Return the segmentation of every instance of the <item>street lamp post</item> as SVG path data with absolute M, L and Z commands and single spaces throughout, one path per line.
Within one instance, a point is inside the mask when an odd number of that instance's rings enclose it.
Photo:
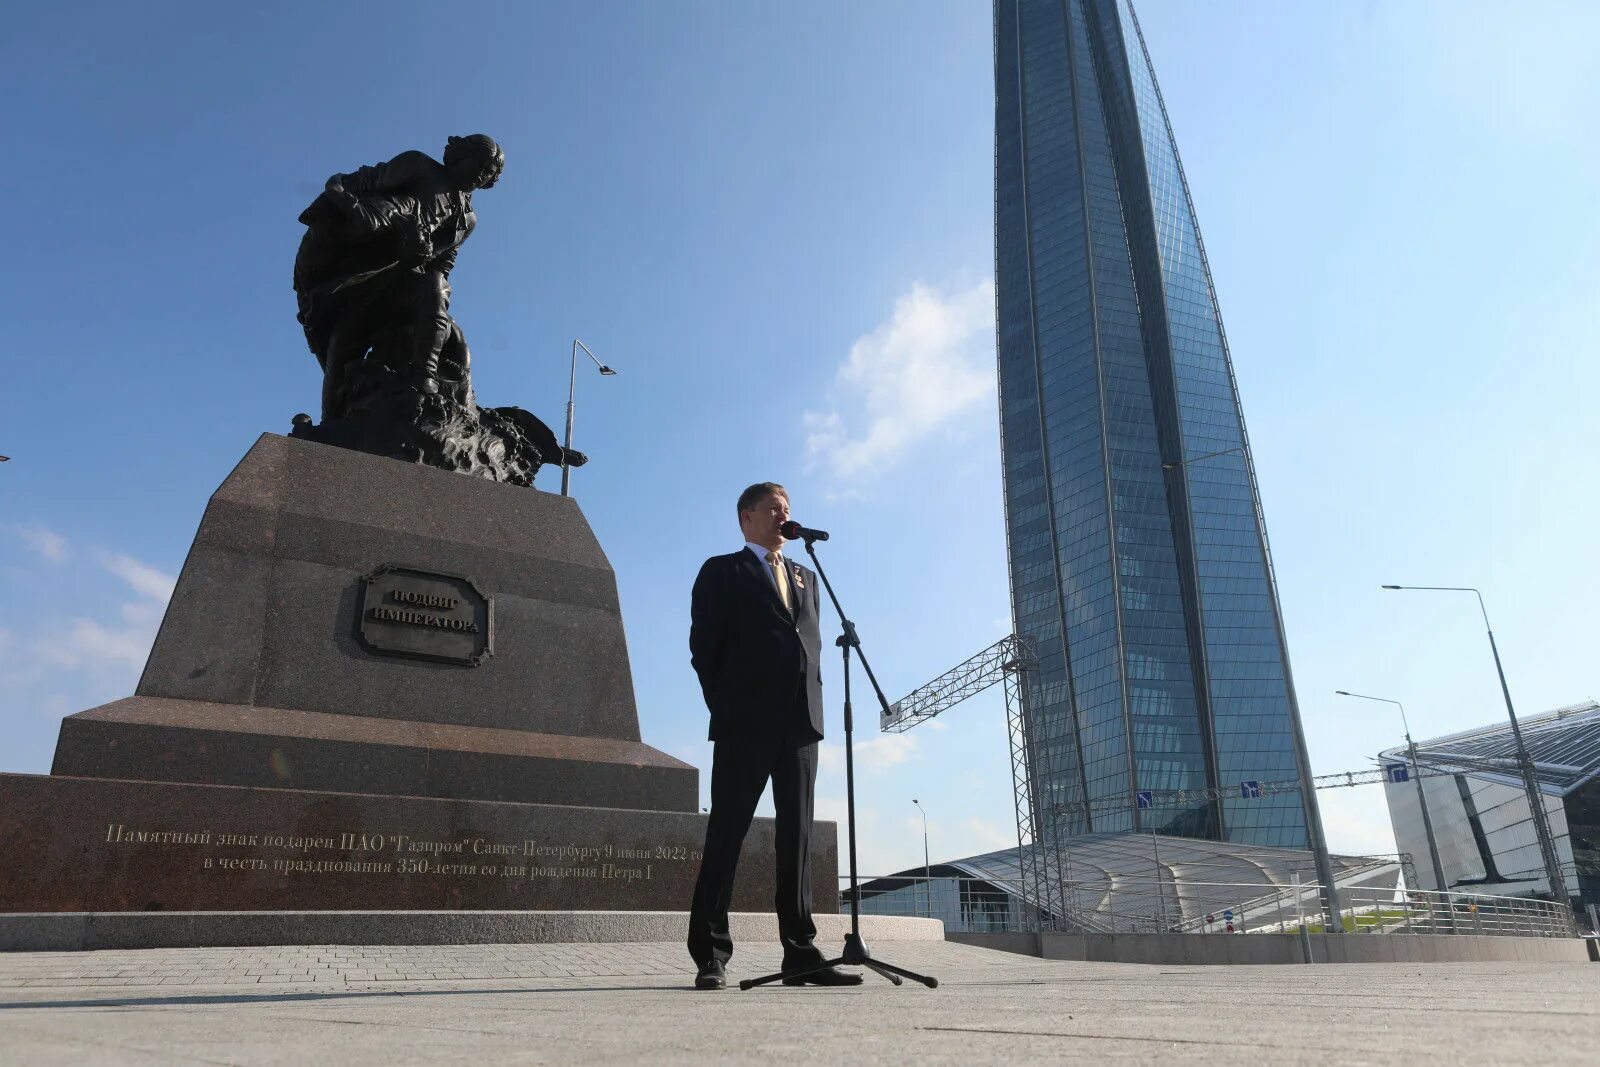
M 919 800 L 913 798 L 913 804 L 917 806 L 923 820 L 924 854 L 925 861 L 924 870 L 924 876 L 925 894 L 927 902 L 928 917 L 932 918 L 931 867 L 929 861 L 927 821 L 925 809 L 921 806 Z
M 1480 590 L 1472 587 L 1440 587 L 1385 584 L 1382 588 L 1390 590 L 1471 592 L 1478 598 L 1510 723 L 1522 778 L 1551 893 L 1557 902 L 1570 908 L 1571 902 L 1535 775 L 1533 762 L 1526 747 L 1514 709 L 1493 633 Z
M 1410 732 L 1403 705 L 1400 701 L 1339 690 L 1336 695 L 1392 704 L 1399 708 L 1412 767 L 1412 774 L 1415 781 L 1432 866 L 1439 892 L 1447 894 L 1449 887 L 1445 880 L 1433 826 L 1421 778 L 1421 770 L 1416 747 Z M 1454 933 L 1453 915 L 1446 928 Z M 1448 905 L 1451 899 L 1447 896 L 1446 901 Z
M 1274 616 L 1283 664 L 1286 689 L 1293 726 L 1296 763 L 1301 780 L 1302 810 L 1307 823 L 1307 832 L 1319 879 L 1322 884 L 1322 904 L 1325 918 L 1324 931 L 1341 935 L 1344 930 L 1335 873 L 1323 830 L 1309 755 L 1294 688 L 1280 611 L 1275 611 Z M 1245 445 L 1236 446 L 1161 464 L 1162 471 L 1171 472 L 1195 463 L 1225 455 L 1238 454 L 1248 459 Z M 1277 594 L 1264 525 L 1258 507 L 1257 514 L 1263 555 L 1267 562 L 1269 587 L 1276 608 Z
M 581 340 L 574 338 L 572 346 L 571 369 L 569 380 L 569 398 L 566 411 L 565 437 L 563 445 L 561 495 L 569 496 L 570 470 L 567 460 L 567 453 L 571 450 L 573 430 L 575 403 L 576 357 L 580 348 L 589 356 L 603 376 L 615 376 L 617 371 L 598 360 L 593 353 Z

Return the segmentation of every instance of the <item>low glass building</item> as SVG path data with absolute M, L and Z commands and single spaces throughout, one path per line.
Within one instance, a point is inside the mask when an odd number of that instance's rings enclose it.
M 1315 861 L 1311 851 L 1164 835 L 1112 832 L 1073 836 L 1063 841 L 1061 869 L 1066 880 L 1064 928 L 1093 933 L 1166 932 L 1227 932 L 1231 922 L 1236 932 L 1280 932 L 1295 927 L 1303 917 L 1320 922 L 1317 894 L 1306 887 L 1316 882 Z M 1026 898 L 1018 848 L 1010 848 L 864 881 L 860 887 L 862 913 L 938 918 L 949 932 L 978 933 L 1031 929 L 1039 902 Z M 1330 861 L 1341 890 L 1360 889 L 1381 893 L 1398 887 L 1403 865 L 1393 857 L 1332 856 Z
M 1446 887 L 1435 886 L 1417 790 L 1404 745 L 1381 753 L 1386 767 L 1408 767 L 1406 780 L 1385 782 L 1386 797 L 1398 848 L 1411 855 L 1423 888 L 1549 898 L 1550 891 L 1508 721 L 1417 743 L 1422 786 L 1438 845 Z M 1581 904 L 1600 906 L 1600 703 L 1589 701 L 1519 720 L 1567 886 Z

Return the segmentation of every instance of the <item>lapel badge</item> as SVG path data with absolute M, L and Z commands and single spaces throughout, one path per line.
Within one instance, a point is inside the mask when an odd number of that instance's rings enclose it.
M 794 586 L 798 589 L 804 589 L 805 585 L 801 568 L 797 563 L 792 563 L 791 568 L 792 578 Z

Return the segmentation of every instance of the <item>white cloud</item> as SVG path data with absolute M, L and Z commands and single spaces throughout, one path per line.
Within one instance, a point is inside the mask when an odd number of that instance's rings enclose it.
M 908 733 L 886 734 L 854 744 L 854 759 L 858 769 L 881 770 L 906 762 L 920 755 L 916 739 Z M 845 765 L 844 746 L 824 743 L 819 748 L 820 768 L 825 771 L 841 771 Z
M 66 633 L 41 638 L 33 643 L 32 654 L 35 663 L 62 668 L 86 667 L 98 673 L 121 672 L 130 667 L 137 669 L 143 666 L 155 637 L 167 602 L 175 585 L 175 578 L 130 556 L 106 554 L 99 561 L 107 571 L 124 580 L 139 598 L 118 604 L 118 621 L 108 622 L 78 616 L 69 621 Z
M 819 796 L 814 799 L 814 819 L 820 821 L 832 821 L 842 826 L 846 823 L 848 814 L 846 799 L 842 796 Z
M 126 555 L 108 555 L 101 557 L 101 564 L 107 570 L 121 578 L 138 593 L 147 598 L 164 603 L 170 598 L 175 587 L 176 578 Z
M 897 301 L 889 320 L 856 341 L 837 372 L 835 409 L 804 412 L 807 460 L 812 470 L 821 466 L 840 479 L 851 479 L 892 464 L 914 445 L 945 429 L 951 422 L 994 393 L 994 283 L 988 280 L 963 291 L 945 294 L 918 282 Z
M 1319 791 L 1317 800 L 1329 852 L 1345 855 L 1374 855 L 1393 854 L 1397 848 L 1381 787 L 1373 786 L 1352 788 L 1327 789 Z
M 66 667 L 82 664 L 143 666 L 154 638 L 154 627 L 134 625 L 119 627 L 108 627 L 93 620 L 78 618 L 73 620 L 64 641 L 41 642 L 38 652 L 44 657 Z
M 66 561 L 70 555 L 66 539 L 60 535 L 42 526 L 35 524 L 13 524 L 11 528 L 18 534 L 27 546 L 50 563 L 61 563 Z
M 966 819 L 961 823 L 962 841 L 967 847 L 978 846 L 972 850 L 978 853 L 1016 847 L 1017 843 L 1016 829 L 1014 825 L 1007 825 L 973 816 Z M 962 852 L 963 856 L 973 854 Z
M 859 860 L 862 877 L 905 871 L 920 871 L 925 861 L 922 817 L 917 813 L 888 815 L 877 805 L 859 804 L 857 814 Z M 928 819 L 927 861 L 934 864 L 1016 846 L 1015 826 L 975 816 L 945 819 L 936 811 Z M 836 822 L 841 873 L 847 873 L 846 813 L 844 799 L 819 795 L 816 806 L 816 819 Z

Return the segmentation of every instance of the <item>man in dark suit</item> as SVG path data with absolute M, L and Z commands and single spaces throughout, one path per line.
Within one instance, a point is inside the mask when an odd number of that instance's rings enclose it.
M 816 931 L 811 915 L 810 850 L 818 744 L 823 736 L 818 585 L 814 571 L 783 557 L 781 525 L 789 518 L 789 500 L 783 486 L 766 481 L 747 488 L 738 499 L 738 519 L 746 544 L 735 553 L 712 557 L 702 567 L 692 590 L 690 653 L 711 717 L 709 738 L 714 742 L 710 811 L 701 865 L 693 896 L 687 944 L 697 966 L 696 989 L 725 988 L 725 966 L 733 951 L 728 915 L 739 852 L 761 794 L 771 779 L 776 820 L 776 908 L 786 971 L 822 962 L 813 942 Z M 785 984 L 859 985 L 861 977 L 829 968 Z

